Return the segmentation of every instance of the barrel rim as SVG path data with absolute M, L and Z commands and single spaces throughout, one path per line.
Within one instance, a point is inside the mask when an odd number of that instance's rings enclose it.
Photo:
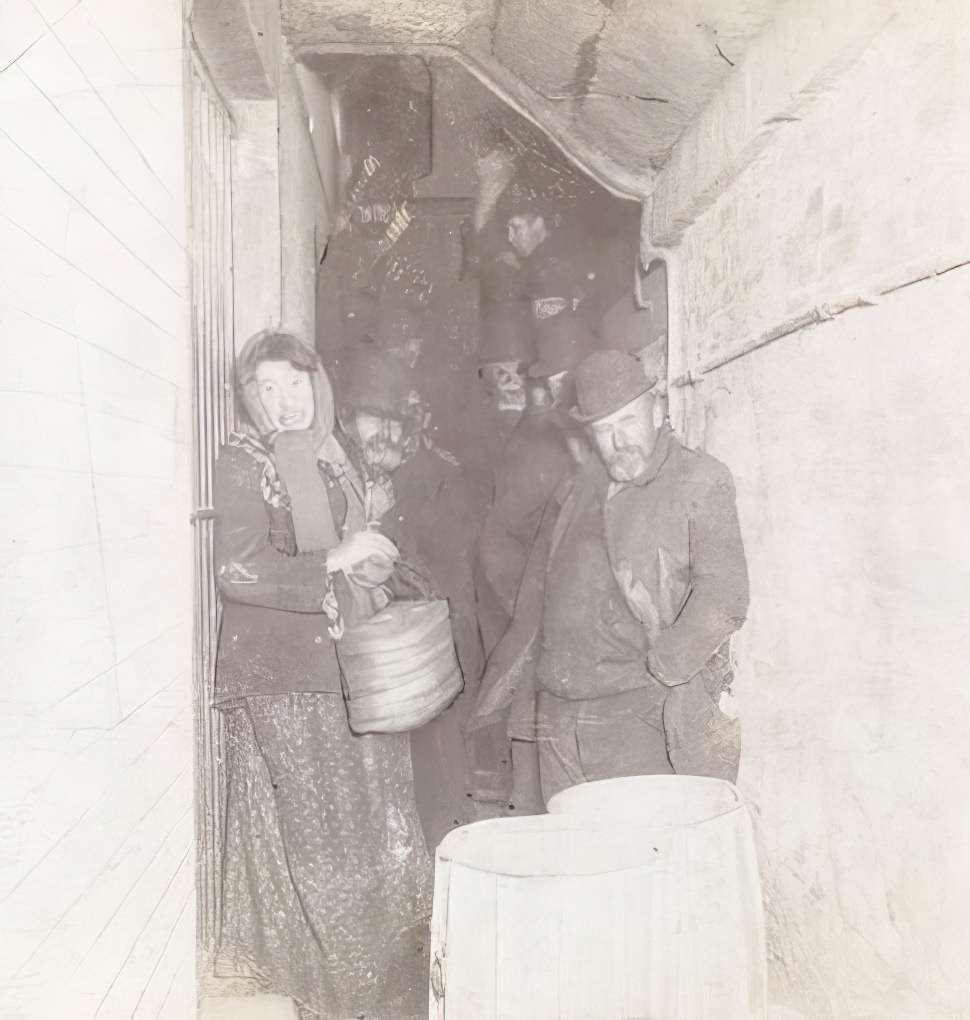
M 592 828 L 581 823 L 589 820 L 589 815 L 547 815 L 485 819 L 466 824 L 448 833 L 435 850 L 435 864 L 461 867 L 474 872 L 503 878 L 544 879 L 555 877 L 594 877 L 640 870 L 651 863 L 651 858 L 642 858 L 628 865 L 605 867 L 595 871 L 577 870 L 565 870 L 554 876 L 549 873 L 530 870 L 511 871 L 506 869 L 488 868 L 461 859 L 458 847 L 451 851 L 446 845 L 476 829 L 492 828 L 511 837 L 514 829 L 526 829 L 529 835 L 567 837 L 571 834 L 602 839 L 608 848 L 616 848 L 612 838 L 618 832 L 638 834 L 643 843 L 652 842 L 651 836 L 655 835 L 658 843 L 668 842 L 677 837 L 687 838 L 700 827 L 696 824 L 663 827 L 643 825 L 603 826 Z M 723 822 L 734 810 L 707 820 L 711 822 Z M 661 863 L 664 858 L 657 858 L 657 864 Z
M 650 825 L 646 827 L 675 828 L 689 828 L 709 823 L 739 810 L 746 810 L 748 806 L 747 800 L 735 784 L 717 777 L 680 775 L 639 775 L 616 777 L 577 784 L 561 791 L 551 797 L 547 806 L 549 814 L 558 817 L 600 818 L 612 828 L 623 829 L 642 827 L 643 823 L 636 820 L 627 821 L 621 816 L 613 816 L 614 805 L 583 804 L 573 807 L 567 803 L 565 807 L 558 807 L 564 796 L 579 788 L 636 786 L 653 783 L 658 786 L 681 785 L 687 781 L 694 785 L 701 783 L 708 786 L 716 785 L 728 790 L 734 799 L 734 803 L 717 812 L 690 822 L 683 822 L 665 826 Z

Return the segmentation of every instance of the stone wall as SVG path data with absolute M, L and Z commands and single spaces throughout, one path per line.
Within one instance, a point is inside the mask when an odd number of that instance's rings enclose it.
M 970 1009 L 968 909 L 970 889 L 965 720 L 970 714 L 970 688 L 964 683 L 970 555 L 964 535 L 970 502 L 967 315 L 970 304 L 970 211 L 963 193 L 970 164 L 970 122 L 966 115 L 970 14 L 952 3 L 910 5 L 862 44 L 856 34 L 754 152 L 748 140 L 718 147 L 733 130 L 765 130 L 749 123 L 753 96 L 781 73 L 768 59 L 797 26 L 803 47 L 836 43 L 835 24 L 805 27 L 808 8 L 791 9 L 772 26 L 775 48 L 753 45 L 740 71 L 746 84 L 716 98 L 711 109 L 724 131 L 685 136 L 662 180 L 654 208 L 645 218 L 645 247 L 665 231 L 676 242 L 671 259 L 674 416 L 690 440 L 723 459 L 734 472 L 751 575 L 752 607 L 736 646 L 745 747 L 740 783 L 756 808 L 762 840 L 773 999 L 814 1018 L 951 1018 Z

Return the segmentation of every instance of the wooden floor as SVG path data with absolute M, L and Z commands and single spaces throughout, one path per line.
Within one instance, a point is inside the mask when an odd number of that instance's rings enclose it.
M 199 1020 L 298 1020 L 298 1009 L 290 998 L 259 994 L 251 996 L 206 996 L 200 1001 Z

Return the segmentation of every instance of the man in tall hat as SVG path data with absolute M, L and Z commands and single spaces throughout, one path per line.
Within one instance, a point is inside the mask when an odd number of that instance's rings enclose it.
M 568 414 L 572 392 L 569 374 L 590 350 L 594 339 L 578 317 L 565 327 L 539 336 L 538 357 L 526 373 L 527 407 L 507 443 L 505 456 L 497 478 L 495 500 L 485 520 L 479 541 L 477 567 L 480 627 L 487 656 L 499 647 L 516 611 L 522 577 L 536 541 L 546 507 L 556 492 L 573 474 L 587 451 L 583 435 Z M 478 799 L 512 804 L 520 814 L 541 810 L 534 730 L 526 720 L 519 726 L 514 718 L 494 718 L 491 726 L 479 730 L 472 741 L 475 776 L 475 794 Z M 483 588 L 491 597 L 489 602 L 482 598 Z M 487 604 L 492 607 L 492 614 L 482 611 Z
M 591 349 L 592 338 L 579 319 L 573 319 L 567 328 L 539 337 L 539 355 L 526 373 L 526 407 L 508 440 L 497 474 L 493 503 L 485 519 L 477 551 L 482 575 L 502 612 L 496 620 L 481 621 L 486 654 L 490 653 L 511 619 L 521 575 L 535 538 L 543 510 L 553 492 L 573 473 L 575 465 L 564 424 L 567 420 L 568 374 Z
M 522 588 L 542 595 L 528 601 L 493 660 L 506 664 L 485 674 L 471 728 L 515 700 L 518 688 L 530 680 L 538 690 L 537 729 L 543 799 L 575 783 L 627 775 L 677 773 L 735 779 L 739 760 L 738 728 L 719 708 L 720 697 L 732 680 L 728 639 L 744 620 L 748 604 L 747 572 L 731 473 L 708 454 L 683 447 L 666 422 L 666 397 L 632 355 L 604 349 L 591 355 L 576 369 L 577 420 L 587 428 L 595 453 L 564 490 L 555 516 L 548 515 Z

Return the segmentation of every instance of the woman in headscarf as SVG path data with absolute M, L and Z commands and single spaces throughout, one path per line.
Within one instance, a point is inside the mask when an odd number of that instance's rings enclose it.
M 238 427 L 218 457 L 216 485 L 216 565 L 223 606 L 214 702 L 225 714 L 227 800 L 220 966 L 253 974 L 267 990 L 293 997 L 308 1015 L 337 1020 L 362 1015 L 379 1020 L 403 1020 L 426 1010 L 426 958 L 422 953 L 429 910 L 431 867 L 416 811 L 407 735 L 353 735 L 348 725 L 334 643 L 338 627 L 333 582 L 342 573 L 344 586 L 373 591 L 389 578 L 398 552 L 392 543 L 367 527 L 364 486 L 334 434 L 334 396 L 317 354 L 297 336 L 270 329 L 250 338 L 236 359 Z

